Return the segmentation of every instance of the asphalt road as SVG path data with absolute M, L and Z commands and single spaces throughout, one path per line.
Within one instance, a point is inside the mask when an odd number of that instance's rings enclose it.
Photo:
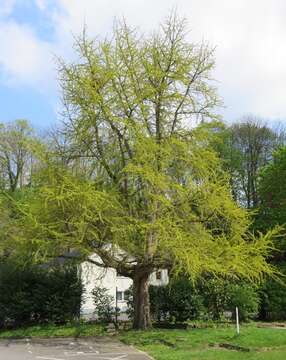
M 79 340 L 70 339 L 34 340 L 7 340 L 0 341 L 0 360 L 65 360 L 69 359 L 76 360 L 151 360 L 145 353 L 138 351 L 132 347 L 125 345 L 118 341 L 108 338 L 97 338 L 99 339 Z

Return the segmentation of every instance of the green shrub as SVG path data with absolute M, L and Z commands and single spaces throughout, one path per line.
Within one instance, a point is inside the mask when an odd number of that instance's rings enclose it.
M 198 292 L 191 281 L 184 277 L 172 280 L 167 286 L 150 286 L 150 300 L 152 317 L 157 321 L 173 321 L 177 323 L 183 322 L 188 320 L 201 318 L 205 312 L 205 308 L 203 304 L 203 297 Z
M 226 309 L 227 310 L 232 312 L 234 319 L 235 313 L 235 308 L 238 307 L 241 321 L 249 321 L 249 320 L 257 317 L 258 313 L 260 300 L 257 288 L 251 284 L 244 282 L 235 282 L 225 279 L 209 279 L 205 278 L 198 286 L 199 288 L 199 292 L 203 298 L 204 305 L 207 310 L 207 318 L 213 320 L 223 320 Z
M 229 297 L 228 296 L 228 283 L 226 280 L 222 279 L 204 278 L 198 285 L 198 291 L 202 296 L 204 305 L 207 311 L 207 318 L 211 320 L 222 320 L 224 317 L 224 312 L 227 306 Z
M 260 292 L 261 299 L 261 303 L 259 316 L 261 320 L 273 321 L 280 320 L 286 320 L 286 284 L 278 282 L 273 279 L 267 279 L 263 285 Z M 281 272 L 286 276 L 286 265 L 282 264 L 284 265 L 278 267 Z
M 241 321 L 248 321 L 257 317 L 258 316 L 260 299 L 257 290 L 252 286 L 248 284 L 229 284 L 227 288 L 228 290 L 228 301 L 227 305 L 229 309 L 233 312 L 233 319 L 235 316 L 235 308 L 238 307 L 239 311 L 239 317 Z
M 92 292 L 93 300 L 95 307 L 95 315 L 97 316 L 98 320 L 102 322 L 107 323 L 113 322 L 116 316 L 116 312 L 119 310 L 114 307 L 114 298 L 113 296 L 108 294 L 108 289 L 99 287 L 95 287 Z
M 80 315 L 80 311 L 83 289 L 81 281 L 76 267 L 72 265 L 58 266 L 46 268 L 35 266 L 20 267 L 10 262 L 0 263 L 0 327 L 15 327 L 21 325 L 52 322 L 55 323 L 64 323 L 72 320 Z
M 205 308 L 203 302 L 203 298 L 193 284 L 188 278 L 183 277 L 170 282 L 170 283 L 167 287 L 168 296 L 169 316 L 176 322 L 183 322 L 188 320 L 199 319 L 201 318 L 205 311 Z
M 150 308 L 151 314 L 154 320 L 159 322 L 163 320 L 167 320 L 169 316 L 169 298 L 168 287 L 166 286 L 150 286 L 149 290 L 150 298 Z
M 241 321 L 246 321 L 257 316 L 259 305 L 259 296 L 257 290 L 250 285 L 245 283 L 237 284 L 226 280 L 206 278 L 194 285 L 191 280 L 185 277 L 174 279 L 166 286 L 159 287 L 155 286 L 150 286 L 150 293 L 151 313 L 155 321 L 163 321 L 165 320 L 178 323 L 190 320 L 223 320 L 225 310 L 229 310 L 234 313 L 236 305 L 239 309 Z

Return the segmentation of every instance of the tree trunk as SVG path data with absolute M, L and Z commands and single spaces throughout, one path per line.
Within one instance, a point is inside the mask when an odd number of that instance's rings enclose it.
M 133 287 L 134 309 L 134 313 L 133 328 L 136 329 L 143 329 L 141 330 L 147 329 L 151 327 L 150 307 L 149 296 L 149 285 L 148 281 L 149 277 L 149 273 L 143 272 L 144 273 L 135 273 Z

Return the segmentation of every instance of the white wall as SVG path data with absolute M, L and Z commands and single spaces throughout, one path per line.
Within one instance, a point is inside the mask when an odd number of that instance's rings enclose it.
M 115 269 L 111 268 L 104 269 L 93 264 L 88 262 L 84 262 L 81 266 L 81 271 L 83 284 L 85 288 L 85 292 L 84 299 L 81 310 L 82 316 L 89 318 L 94 318 L 93 314 L 95 309 L 93 302 L 92 295 L 92 291 L 96 285 L 108 289 L 108 293 L 114 298 L 114 305 L 115 307 L 116 292 L 116 288 L 118 292 L 122 292 L 123 299 L 118 301 L 117 305 L 123 313 L 127 308 L 127 304 L 124 298 L 124 292 L 129 289 L 133 282 L 132 279 L 121 276 L 117 276 Z M 160 275 L 155 273 L 151 274 L 149 281 L 151 285 L 156 285 L 158 286 L 167 284 L 169 280 L 167 270 L 159 270 L 161 274 L 161 279 L 157 279 Z M 91 258 L 98 261 L 100 259 L 94 254 Z

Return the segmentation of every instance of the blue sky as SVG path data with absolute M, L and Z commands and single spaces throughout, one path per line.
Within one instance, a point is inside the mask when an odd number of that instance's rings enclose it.
M 216 69 L 214 74 L 220 94 L 224 100 L 225 108 L 220 111 L 226 121 L 234 121 L 249 113 L 271 120 L 286 122 L 286 40 L 286 2 L 282 0 L 239 0 L 235 1 L 223 0 L 214 1 L 210 0 L 97 0 L 0 0 L 0 121 L 9 121 L 20 118 L 26 118 L 38 127 L 44 128 L 60 121 L 60 93 L 57 82 L 55 55 L 62 57 L 68 61 L 72 56 L 72 35 L 80 32 L 85 21 L 91 36 L 109 34 L 114 18 L 124 16 L 130 25 L 139 27 L 146 32 L 151 31 L 169 12 L 175 6 L 180 14 L 188 19 L 191 30 L 189 37 L 191 41 L 197 42 L 203 39 L 209 41 L 212 46 L 216 46 Z

